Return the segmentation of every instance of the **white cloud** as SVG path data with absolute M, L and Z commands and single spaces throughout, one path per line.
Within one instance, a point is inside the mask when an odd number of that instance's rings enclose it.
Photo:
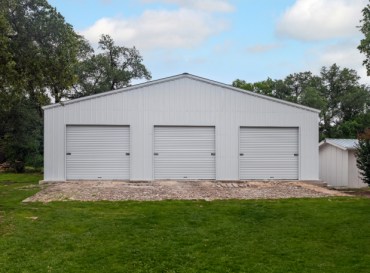
M 227 28 L 227 23 L 219 19 L 215 19 L 209 13 L 183 8 L 175 10 L 148 10 L 143 12 L 139 17 L 131 18 L 102 18 L 97 21 L 91 26 L 81 32 L 88 40 L 95 44 L 97 43 L 101 34 L 110 34 L 117 44 L 128 46 L 135 46 L 140 50 L 144 50 L 160 48 L 162 49 L 181 48 L 193 48 L 199 45 L 212 35 L 221 32 Z
M 307 57 L 308 61 L 310 67 L 313 72 L 318 73 L 322 66 L 330 66 L 335 63 L 343 68 L 348 68 L 356 70 L 361 78 L 360 82 L 363 83 L 370 84 L 370 78 L 366 74 L 366 70 L 362 63 L 365 57 L 358 51 L 357 46 L 358 41 L 354 40 L 355 41 L 348 41 L 327 46 L 323 48 L 318 48 L 307 53 Z
M 270 44 L 258 44 L 251 46 L 246 49 L 248 53 L 265 53 L 281 47 L 282 47 L 282 45 L 277 43 L 274 43 Z
M 350 68 L 356 68 L 361 67 L 362 61 L 363 61 L 363 57 L 356 48 L 357 44 L 349 42 L 344 42 L 346 43 L 341 43 L 329 46 L 325 48 L 320 54 L 320 63 L 326 65 L 330 65 L 334 63 L 342 64 Z
M 278 35 L 299 40 L 320 40 L 334 38 L 350 37 L 360 33 L 357 27 L 362 16 L 360 11 L 367 5 L 367 0 L 297 0 L 294 5 L 287 9 L 278 22 L 276 30 Z
M 142 2 L 147 3 L 154 3 L 152 2 L 161 3 L 165 3 L 174 4 L 179 6 L 197 10 L 200 10 L 208 12 L 230 12 L 234 11 L 234 6 L 230 4 L 230 0 L 142 0 Z

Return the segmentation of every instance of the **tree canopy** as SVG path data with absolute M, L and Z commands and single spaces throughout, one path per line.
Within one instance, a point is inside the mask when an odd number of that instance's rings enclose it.
M 341 69 L 338 65 L 334 64 L 329 67 L 322 67 L 319 75 L 315 75 L 309 71 L 291 74 L 283 79 L 275 80 L 268 78 L 267 80 L 254 83 L 249 83 L 243 80 L 234 80 L 233 86 L 281 99 L 301 104 L 321 110 L 320 115 L 320 138 L 331 137 L 343 137 L 355 138 L 357 134 L 370 125 L 370 113 L 366 111 L 369 104 L 370 106 L 370 93 L 368 87 L 359 83 L 360 78 L 355 70 L 345 68 Z
M 130 85 L 132 80 L 144 78 L 148 80 L 151 79 L 151 74 L 142 63 L 143 59 L 136 47 L 130 48 L 115 45 L 113 39 L 108 35 L 102 35 L 99 44 L 99 49 L 103 52 L 99 53 L 95 53 L 91 47 L 86 50 L 85 58 L 78 63 L 76 74 L 77 72 L 77 80 L 73 87 L 71 98 L 81 97 L 124 87 Z
M 363 18 L 359 21 L 362 25 L 360 26 L 360 30 L 363 34 L 365 37 L 360 41 L 360 45 L 358 47 L 359 51 L 364 54 L 366 58 L 363 62 L 367 70 L 367 75 L 370 76 L 370 4 L 369 4 L 362 10 L 362 14 Z
M 59 102 L 65 99 L 93 94 L 129 85 L 132 79 L 150 78 L 150 73 L 142 63 L 143 59 L 136 49 L 116 46 L 112 38 L 103 34 L 100 44 L 100 48 L 103 52 L 96 55 L 88 42 L 81 36 L 76 33 L 71 25 L 67 23 L 61 14 L 45 0 L 1 0 L 0 6 L 0 160 L 8 160 L 17 170 L 22 171 L 25 163 L 33 165 L 41 165 L 43 149 L 43 115 L 41 107 L 53 101 Z

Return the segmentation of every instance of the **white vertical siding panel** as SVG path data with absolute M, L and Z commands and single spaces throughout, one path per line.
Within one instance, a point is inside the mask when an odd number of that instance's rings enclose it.
M 342 159 L 341 164 L 341 172 L 340 170 L 341 178 L 340 176 L 341 185 L 344 186 L 348 185 L 348 152 L 346 151 L 341 150 L 337 149 L 337 150 L 340 155 Z
M 339 186 L 346 186 L 348 177 L 347 167 L 348 165 L 348 159 L 347 152 L 337 148 L 335 148 L 334 151 L 334 157 L 337 159 L 334 159 L 334 163 L 335 161 L 337 162 L 335 176 L 336 182 L 338 185 Z
M 357 164 L 354 150 L 349 150 L 348 153 L 348 186 L 352 188 L 357 188 L 368 187 L 368 185 L 362 181 L 361 175 L 358 168 L 357 169 Z
M 341 187 L 342 186 L 348 186 L 348 155 L 347 151 L 337 148 L 331 145 L 325 145 L 320 148 L 320 179 L 327 182 L 329 185 Z
M 318 116 L 311 113 L 306 113 L 295 118 L 299 119 L 295 122 L 300 126 L 300 163 L 300 179 L 309 180 L 316 180 L 319 178 L 317 176 L 319 172 L 319 152 L 318 145 L 319 139 Z
M 330 150 L 330 160 L 332 160 L 334 162 L 333 169 L 329 174 L 331 180 L 333 184 L 333 185 L 340 186 L 341 186 L 341 175 L 340 171 L 342 164 L 342 157 L 340 153 L 338 153 L 337 148 L 333 147 Z
M 44 115 L 44 179 L 53 180 L 51 179 L 52 175 L 52 165 L 54 161 L 53 160 L 52 155 L 53 143 L 52 127 L 53 115 L 50 109 L 48 113 Z
M 64 177 L 64 111 L 63 107 L 59 107 L 50 110 L 46 115 L 50 114 L 50 119 L 46 118 L 48 126 L 45 127 L 46 137 L 49 139 L 45 142 L 48 143 L 44 148 L 45 150 L 45 158 L 51 160 L 51 162 L 45 164 L 46 168 L 44 178 L 45 180 L 56 181 L 61 181 L 65 180 Z
M 80 106 L 80 117 L 79 122 L 81 123 L 90 124 L 91 122 L 91 101 L 89 100 L 87 101 L 84 102 L 86 103 L 81 103 Z
M 96 124 L 96 114 L 97 116 L 96 105 L 97 101 L 95 100 L 89 100 L 90 102 L 91 107 L 90 112 L 90 118 L 91 124 L 95 124 L 94 123 Z
M 58 178 L 62 178 L 61 179 L 65 177 L 65 140 L 66 142 L 65 133 L 65 128 L 66 130 L 65 121 L 65 109 L 59 109 L 58 114 L 58 120 L 60 120 L 60 121 L 57 125 L 58 144 L 58 153 L 62 156 L 58 157 L 58 167 L 59 165 L 58 172 Z
M 324 148 L 325 147 L 321 148 L 319 155 L 319 179 L 324 180 L 325 180 L 326 176 L 327 164 L 326 157 L 326 153 L 324 152 Z

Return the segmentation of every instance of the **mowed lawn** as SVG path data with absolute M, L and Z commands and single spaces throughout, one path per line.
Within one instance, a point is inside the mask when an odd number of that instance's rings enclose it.
M 80 202 L 22 203 L 23 199 L 38 191 L 37 183 L 41 176 L 30 174 L 19 175 L 9 174 L 0 174 L 0 272 L 217 272 L 370 272 L 370 198 L 334 198 L 277 200 L 182 201 L 142 202 Z

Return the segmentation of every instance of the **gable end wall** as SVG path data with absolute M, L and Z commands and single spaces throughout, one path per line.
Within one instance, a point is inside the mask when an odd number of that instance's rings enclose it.
M 128 91 L 71 103 L 61 107 L 45 108 L 45 170 L 44 179 L 50 181 L 65 181 L 65 131 L 67 125 L 129 125 L 131 136 L 131 165 L 130 170 L 131 180 L 153 180 L 153 133 L 155 125 L 216 126 L 216 176 L 218 180 L 239 180 L 239 127 L 244 126 L 283 127 L 298 127 L 300 147 L 299 178 L 303 180 L 318 180 L 318 113 L 240 92 L 188 78 L 179 79 L 148 86 Z

